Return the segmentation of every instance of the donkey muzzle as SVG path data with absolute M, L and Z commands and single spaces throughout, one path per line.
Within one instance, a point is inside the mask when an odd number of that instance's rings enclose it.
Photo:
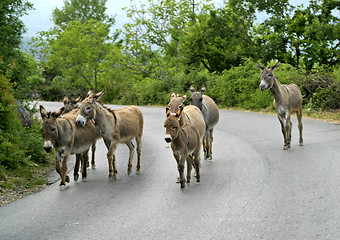
M 86 117 L 85 119 L 82 115 L 78 115 L 77 120 L 76 118 L 76 123 L 81 126 L 85 126 L 86 122 Z
M 48 153 L 52 151 L 53 147 L 52 142 L 50 141 L 45 141 L 44 146 L 43 145 L 44 150 Z
M 166 142 L 169 143 L 173 140 L 172 139 L 170 135 L 171 134 L 166 134 L 165 139 Z

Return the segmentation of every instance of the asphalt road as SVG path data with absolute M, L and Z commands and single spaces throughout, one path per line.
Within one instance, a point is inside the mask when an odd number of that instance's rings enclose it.
M 69 189 L 59 192 L 59 182 L 50 186 L 39 193 L 25 198 L 0 208 L 0 239 L 168 239 L 336 239 L 340 238 L 340 126 L 331 123 L 303 118 L 304 130 L 304 146 L 300 147 L 298 143 L 298 133 L 296 117 L 293 121 L 292 148 L 287 151 L 282 150 L 283 141 L 279 123 L 276 116 L 265 114 L 220 110 L 220 121 L 214 130 L 213 161 L 201 160 L 201 183 L 196 183 L 194 179 L 188 188 L 182 192 L 176 181 L 178 174 L 176 164 L 169 146 L 164 140 L 165 130 L 163 126 L 165 118 L 165 108 L 141 107 L 145 122 L 143 143 L 141 175 L 127 176 L 128 148 L 124 145 L 120 145 L 116 152 L 118 179 L 114 181 L 108 181 L 108 164 L 106 158 L 106 148 L 101 140 L 97 145 L 96 159 L 97 169 L 88 169 L 88 182 L 74 182 L 72 176 Z M 48 103 L 43 103 L 47 110 L 57 110 L 61 103 Z M 133 171 L 137 160 L 135 155 Z M 119 106 L 110 106 L 115 110 Z

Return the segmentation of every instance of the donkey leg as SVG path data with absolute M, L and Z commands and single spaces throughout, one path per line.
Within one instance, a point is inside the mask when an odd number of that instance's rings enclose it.
M 303 141 L 302 132 L 303 128 L 302 121 L 302 107 L 301 109 L 297 111 L 298 126 L 299 130 L 299 145 L 302 146 L 303 146 Z
M 200 150 L 199 152 L 200 148 L 198 148 L 198 149 L 194 154 L 194 162 L 195 170 L 196 182 L 200 182 Z
M 83 165 L 82 170 L 82 181 L 85 182 L 87 181 L 87 163 L 89 162 L 89 158 L 88 153 L 89 153 L 89 149 L 87 150 L 86 151 L 82 153 L 82 167 Z
M 193 156 L 189 156 L 191 155 L 188 156 L 186 162 L 187 160 L 187 181 L 185 181 L 189 184 L 191 180 L 191 174 L 193 162 Z
M 140 173 L 141 163 L 141 159 L 142 143 L 141 136 L 139 135 L 137 135 L 135 139 L 136 139 L 137 149 L 136 147 L 137 155 L 137 159 L 136 174 L 139 175 Z
M 92 154 L 91 165 L 92 169 L 95 169 L 96 165 L 95 164 L 95 156 L 96 146 L 96 142 L 92 145 L 91 150 Z
M 69 183 L 70 179 L 69 181 L 69 176 L 67 176 L 67 172 L 68 168 L 67 165 L 68 155 L 69 157 L 70 153 L 68 153 L 64 155 L 62 160 L 61 163 L 60 174 L 61 172 L 61 182 L 59 188 L 60 191 L 64 190 L 66 187 L 66 182 Z
M 135 146 L 133 145 L 132 141 L 129 142 L 125 145 L 127 145 L 129 149 L 129 155 L 128 168 L 127 173 L 128 171 L 128 175 L 130 175 L 132 171 L 132 165 L 134 150 Z
M 181 156 L 178 162 L 177 168 L 178 168 L 179 175 L 179 179 L 181 184 L 181 189 L 184 189 L 185 188 L 185 184 L 184 169 L 184 163 L 186 159 L 185 157 Z
M 203 142 L 202 140 L 203 144 L 203 148 L 204 158 L 206 159 L 207 158 L 206 145 L 207 145 L 206 140 L 206 133 L 203 138 Z
M 209 132 L 209 138 L 210 136 L 209 143 L 209 160 L 213 159 L 212 158 L 212 150 L 213 136 L 213 129 L 210 129 Z
M 60 165 L 61 157 L 59 153 L 59 152 L 56 151 L 55 154 L 55 168 L 60 177 L 61 177 Z
M 117 169 L 115 160 L 115 156 L 114 153 L 118 145 L 118 142 L 114 141 L 115 142 L 111 142 L 111 144 L 108 150 L 107 157 L 109 165 L 109 179 L 111 179 L 116 180 L 116 176 L 118 172 Z
M 292 123 L 290 119 L 291 119 L 291 115 L 289 114 L 287 114 L 286 124 L 285 128 L 286 126 L 286 144 L 288 148 L 288 150 L 291 146 L 291 137 Z
M 74 181 L 76 181 L 79 179 L 79 175 L 78 171 L 79 173 L 80 164 L 82 160 L 82 158 L 81 154 L 76 154 L 76 161 L 74 169 Z
M 284 141 L 284 145 L 283 150 L 287 150 L 288 148 L 286 144 L 286 137 L 287 139 L 286 134 L 286 130 L 284 121 L 285 119 L 279 115 L 278 116 L 281 126 L 281 130 L 283 135 Z

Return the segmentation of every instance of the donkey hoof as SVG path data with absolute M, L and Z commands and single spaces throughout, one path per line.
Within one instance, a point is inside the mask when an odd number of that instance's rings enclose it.
M 93 164 L 91 167 L 93 169 L 97 168 L 95 167 L 97 166 Z
M 133 170 L 129 169 L 127 171 L 129 176 L 130 175 L 132 171 Z
M 116 176 L 109 176 L 109 181 L 113 181 L 116 180 Z
M 136 170 L 136 175 L 140 175 L 140 170 Z
M 65 180 L 68 184 L 70 181 L 70 179 L 68 175 L 65 177 Z
M 87 177 L 82 177 L 82 182 L 87 182 Z
M 59 190 L 61 191 L 65 191 L 63 190 L 67 189 L 66 185 L 59 185 Z
M 78 181 L 79 177 L 78 173 L 77 175 L 74 175 L 74 181 Z
M 300 141 L 299 146 L 303 146 L 303 142 L 301 142 Z

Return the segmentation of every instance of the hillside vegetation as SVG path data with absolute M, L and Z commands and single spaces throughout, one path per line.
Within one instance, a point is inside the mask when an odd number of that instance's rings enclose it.
M 232 108 L 259 111 L 272 111 L 272 97 L 269 91 L 261 92 L 259 86 L 260 73 L 254 62 L 267 66 L 274 65 L 278 60 L 282 63 L 275 73 L 281 83 L 296 83 L 305 96 L 303 102 L 305 115 L 339 119 L 340 92 L 339 40 L 340 36 L 339 1 L 333 0 L 311 1 L 304 6 L 291 6 L 288 1 L 260 0 L 229 0 L 217 8 L 210 0 L 197 0 L 193 6 L 191 0 L 164 1 L 144 0 L 144 4 L 134 4 L 123 10 L 131 20 L 123 29 L 115 29 L 115 20 L 106 10 L 106 0 L 66 0 L 64 6 L 53 10 L 52 15 L 54 27 L 46 31 L 39 32 L 29 43 L 30 47 L 29 51 L 23 51 L 19 48 L 25 25 L 19 18 L 35 5 L 27 1 L 3 1 L 0 15 L 1 41 L 0 56 L 0 118 L 0 187 L 30 186 L 43 183 L 44 179 L 35 175 L 36 169 L 43 169 L 50 163 L 53 156 L 44 154 L 39 120 L 34 119 L 32 127 L 21 127 L 14 99 L 24 103 L 33 100 L 61 101 L 64 95 L 86 95 L 89 89 L 96 91 L 107 90 L 102 101 L 115 104 L 154 105 L 166 106 L 172 93 L 189 95 L 191 85 L 199 88 L 205 86 L 207 95 L 211 96 L 221 108 Z M 257 19 L 257 13 L 265 13 L 267 17 L 262 23 Z

